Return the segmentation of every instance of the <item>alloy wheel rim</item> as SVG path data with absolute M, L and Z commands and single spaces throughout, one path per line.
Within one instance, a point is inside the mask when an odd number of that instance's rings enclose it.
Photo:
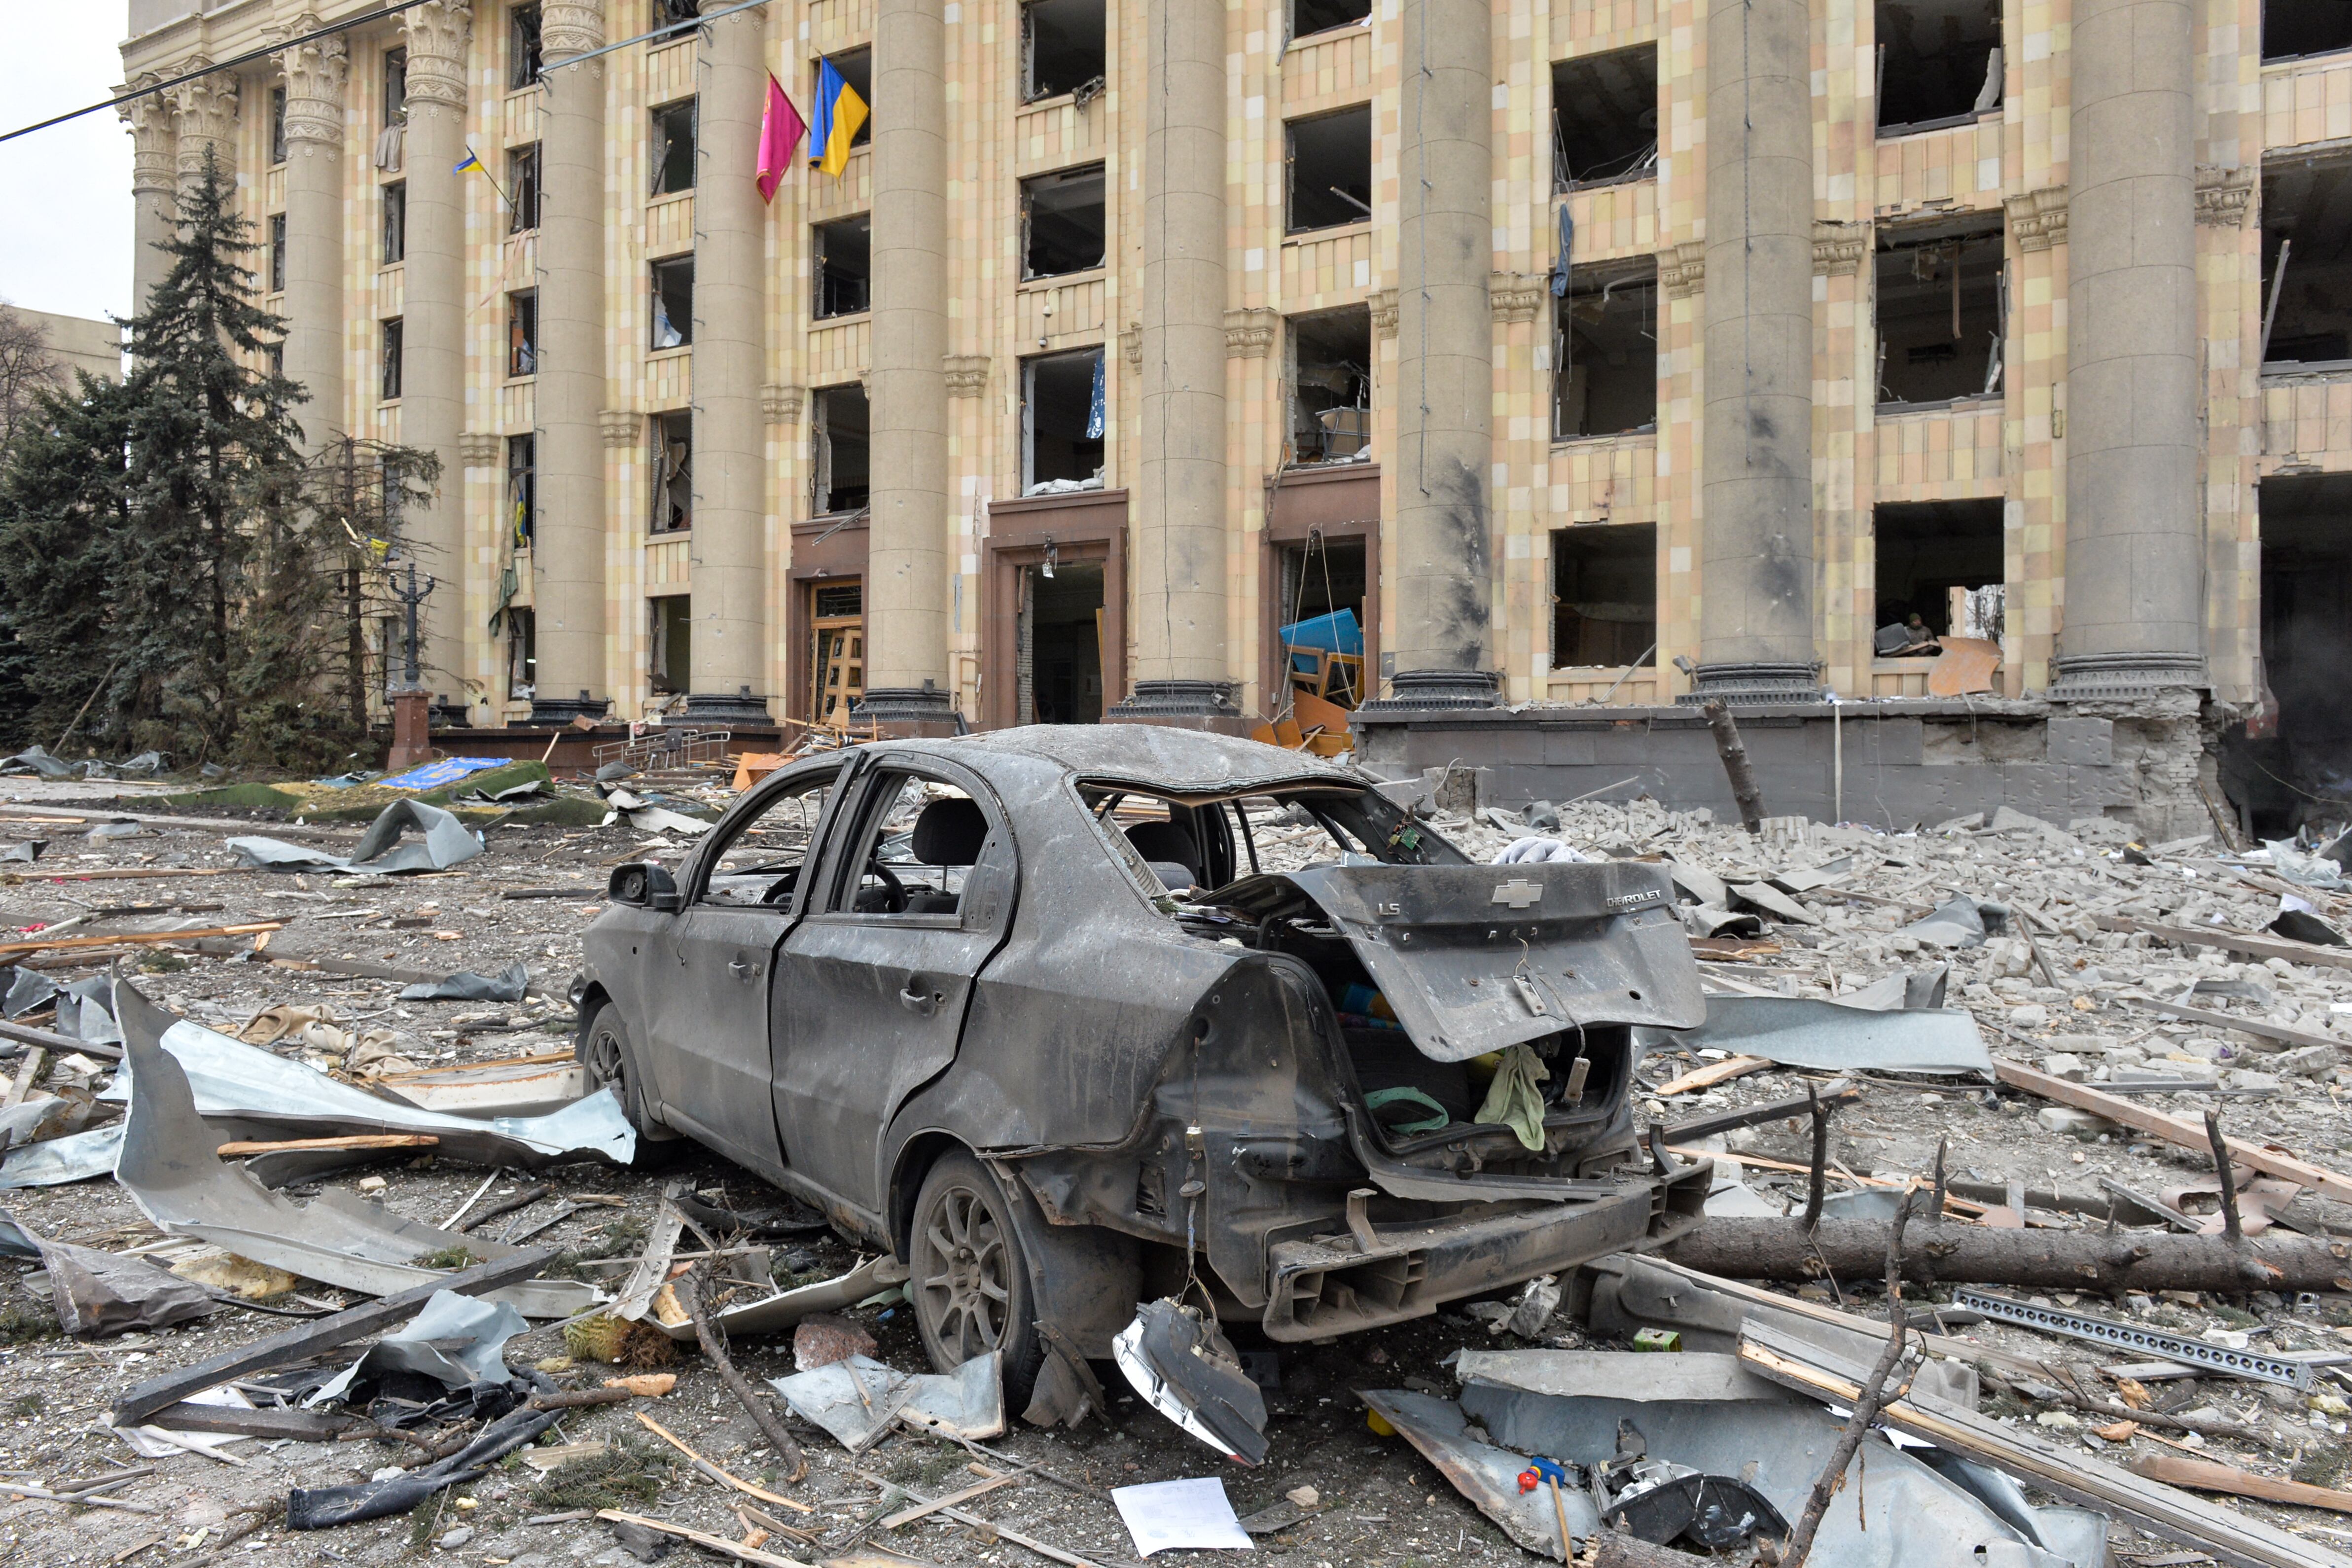
M 923 1230 L 925 1266 L 920 1286 L 926 1318 L 940 1348 L 957 1363 L 1003 1347 L 1009 1306 L 1010 1253 L 1003 1226 L 982 1194 L 961 1184 L 947 1187 L 927 1217 Z

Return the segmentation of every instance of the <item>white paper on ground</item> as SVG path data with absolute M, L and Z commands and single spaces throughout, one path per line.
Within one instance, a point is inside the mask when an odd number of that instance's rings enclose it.
M 1255 1549 L 1251 1537 L 1241 1528 L 1221 1479 L 1195 1478 L 1113 1489 L 1112 1498 L 1134 1541 L 1139 1554 L 1146 1557 L 1162 1549 Z
M 247 1440 L 243 1435 L 201 1432 L 165 1431 L 152 1425 L 115 1428 L 119 1436 L 141 1457 L 153 1460 L 173 1458 L 194 1447 L 215 1451 L 226 1449 L 228 1445 Z M 253 1409 L 252 1402 L 242 1392 L 225 1384 L 193 1394 L 183 1403 Z

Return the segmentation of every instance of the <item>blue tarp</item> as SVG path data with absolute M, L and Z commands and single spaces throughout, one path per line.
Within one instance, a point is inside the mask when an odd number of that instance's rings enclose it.
M 453 784 L 476 772 L 509 765 L 511 759 L 500 757 L 455 757 L 423 764 L 405 773 L 376 782 L 385 787 L 407 790 L 428 791 Z
M 1287 648 L 1314 650 L 1361 658 L 1364 651 L 1363 634 L 1353 609 L 1342 608 L 1331 614 L 1279 627 L 1279 637 Z M 1310 673 L 1317 668 L 1317 660 L 1293 654 L 1294 667 Z

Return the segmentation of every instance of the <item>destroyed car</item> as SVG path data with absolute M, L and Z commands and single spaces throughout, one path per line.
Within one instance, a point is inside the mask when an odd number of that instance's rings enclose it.
M 614 1086 L 647 1152 L 688 1137 L 820 1206 L 839 1228 L 903 1258 L 921 1337 L 941 1369 L 1002 1349 L 1011 1397 L 1025 1399 L 1046 1352 L 1101 1359 L 1140 1300 L 1204 1289 L 1220 1317 L 1291 1342 L 1385 1324 L 1684 1230 L 1699 1219 L 1708 1173 L 1638 1149 L 1628 1101 L 1636 1026 L 1692 1027 L 1706 1007 L 1664 868 L 1633 861 L 1478 866 L 1358 773 L 1309 755 L 1203 733 L 1139 726 L 1034 727 L 962 738 L 877 742 L 800 761 L 749 790 L 677 866 L 624 864 L 584 941 L 577 1051 L 592 1083 Z

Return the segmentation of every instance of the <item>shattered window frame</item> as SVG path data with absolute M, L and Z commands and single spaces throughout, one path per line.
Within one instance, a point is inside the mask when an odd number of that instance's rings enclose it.
M 650 107 L 647 110 L 648 140 L 648 199 L 657 199 L 688 193 L 696 189 L 698 136 L 698 99 L 691 96 Z
M 2003 39 L 2003 0 L 1875 0 L 1874 35 L 1877 39 L 1874 62 L 1875 134 L 1889 140 L 1962 125 L 2003 113 L 2006 91 Z M 1915 50 L 1904 34 L 1904 23 L 1916 31 L 1940 21 L 1944 47 L 1933 55 Z M 1887 85 L 1891 38 L 1901 47 L 1894 91 Z M 1963 67 L 1955 74 L 1944 57 L 1960 61 Z M 1940 68 L 1946 80 L 1938 84 L 1928 80 Z M 1973 26 L 1979 31 L 1977 38 L 1960 37 Z M 1906 113 L 1910 118 L 1889 118 L 1890 113 Z
M 1104 268 L 1108 253 L 1110 196 L 1106 163 L 1098 162 L 1025 176 L 1018 184 L 1018 205 L 1023 281 L 1066 278 Z M 1068 258 L 1085 255 L 1091 249 L 1091 258 L 1055 266 L 1047 252 L 1066 252 Z M 1063 230 L 1076 231 L 1080 237 L 1076 244 L 1063 244 L 1068 237 Z M 1095 219 L 1091 234 L 1087 234 L 1086 214 L 1092 212 Z M 1040 235 L 1041 226 L 1052 230 L 1051 239 Z M 1090 205 L 1085 198 L 1090 190 L 1096 198 Z
M 1021 0 L 1021 100 L 1027 105 L 1066 95 L 1077 97 L 1081 106 L 1101 89 L 1108 75 L 1108 0 Z M 1091 37 L 1076 44 L 1070 41 L 1071 28 L 1065 25 L 1075 17 L 1082 28 L 1087 18 L 1078 13 L 1087 13 L 1092 22 Z M 1044 52 L 1048 64 L 1040 66 L 1040 30 L 1048 40 Z
M 272 167 L 285 164 L 289 157 L 286 126 L 288 97 L 286 86 L 278 85 L 269 89 L 268 162 Z
M 1577 55 L 1554 62 L 1551 68 L 1553 91 L 1550 122 L 1555 194 L 1643 181 L 1657 177 L 1659 155 L 1660 84 L 1657 44 L 1650 42 Z M 1571 111 L 1596 103 L 1612 84 L 1628 77 L 1649 84 L 1646 110 L 1636 111 L 1630 130 L 1621 122 L 1600 127 L 1570 126 Z M 1595 141 L 1607 144 L 1578 174 L 1574 159 Z M 1646 132 L 1645 145 L 1633 138 Z
M 813 869 L 820 871 L 835 834 L 827 831 L 851 771 L 843 757 L 828 757 L 812 764 L 796 764 L 759 786 L 772 789 L 766 798 L 756 803 L 723 839 L 718 839 L 697 857 L 689 885 L 682 890 L 682 909 L 737 911 L 757 909 L 770 910 L 780 920 L 790 920 L 806 905 Z M 798 858 L 788 867 L 773 861 L 758 867 L 729 869 L 723 862 L 742 847 L 744 839 L 757 831 L 779 831 L 772 816 L 792 802 L 805 802 L 813 795 L 816 796 L 814 812 L 809 814 Z M 780 879 L 788 871 L 793 879 L 789 900 L 773 902 L 775 889 L 772 882 L 755 899 L 747 900 L 714 895 L 713 885 L 720 877 L 748 877 L 772 870 Z M 796 825 L 781 829 L 788 833 L 801 830 Z
M 1017 887 L 1017 854 L 1002 809 L 986 790 L 959 781 L 946 765 L 929 759 L 896 758 L 857 778 L 855 799 L 843 804 L 855 813 L 826 833 L 825 856 L 820 868 L 824 898 L 808 913 L 824 920 L 916 929 L 967 929 L 983 910 L 967 906 L 963 895 L 984 869 Z M 914 859 L 910 837 L 925 806 L 948 797 L 971 799 L 987 822 L 984 839 L 972 862 L 960 867 Z M 939 873 L 933 883 L 900 879 L 902 891 L 955 895 L 953 910 L 859 908 L 875 891 L 867 887 L 866 867 L 877 863 L 898 871 Z M 1009 900 L 998 899 L 986 915 L 1001 921 Z M 904 816 L 907 826 L 894 830 L 895 823 Z M 910 795 L 920 802 L 908 812 Z
M 855 517 L 869 508 L 871 489 L 871 401 L 866 383 L 852 381 L 813 389 L 810 400 L 811 459 L 810 502 L 812 518 Z M 835 485 L 835 398 L 853 395 L 865 405 L 866 417 L 859 437 L 866 457 L 866 484 L 863 487 Z M 855 498 L 835 500 L 836 493 Z
M 404 317 L 392 317 L 380 322 L 380 349 L 381 353 L 379 401 L 384 403 L 395 402 L 401 399 L 404 372 L 403 359 L 404 353 Z
M 1288 237 L 1372 222 L 1372 177 L 1376 132 L 1372 104 L 1363 103 L 1284 121 L 1284 169 L 1285 233 Z M 1302 135 L 1319 140 L 1342 122 L 1362 125 L 1362 194 L 1360 197 L 1327 180 L 1324 191 L 1301 191 L 1302 175 L 1298 148 Z M 1349 173 L 1355 170 L 1354 138 L 1351 132 L 1348 144 Z
M 1047 439 L 1068 441 L 1072 468 L 1083 468 L 1089 447 L 1096 460 L 1091 470 L 1039 478 L 1036 381 L 1040 368 L 1083 363 L 1090 366 L 1090 388 L 1106 389 L 1108 372 L 1104 345 L 1095 345 L 1023 357 L 1019 363 L 1019 447 L 1021 491 L 1023 495 L 1101 489 L 1107 486 L 1110 447 L 1107 410 L 1103 436 L 1063 437 L 1048 433 Z M 1040 489 L 1052 484 L 1066 487 L 1061 491 Z
M 288 240 L 288 214 L 280 212 L 268 215 L 268 276 L 266 292 L 281 294 L 287 287 Z
M 695 253 L 690 252 L 648 261 L 648 352 L 659 353 L 690 347 L 693 341 L 693 297 Z
M 691 531 L 693 506 L 693 450 L 691 409 L 655 412 L 648 420 L 650 451 L 648 465 L 650 483 L 648 532 L 667 536 Z
M 2352 49 L 2352 6 L 2345 6 L 2340 0 L 2264 0 L 2262 9 L 2260 52 L 2262 64 L 2320 58 Z
M 535 288 L 513 291 L 509 295 L 508 347 L 507 378 L 512 380 L 534 376 L 537 373 L 538 291 Z
M 535 142 L 508 149 L 508 195 L 510 205 L 509 234 L 524 234 L 540 228 L 541 209 L 541 142 Z
M 403 179 L 385 183 L 380 186 L 382 210 L 380 230 L 381 250 L 379 266 L 386 267 L 404 264 L 405 257 L 406 181 Z
M 1654 668 L 1658 667 L 1659 581 L 1657 560 L 1658 525 L 1653 521 L 1605 521 L 1570 524 L 1551 530 L 1548 583 L 1550 603 L 1550 668 L 1555 670 L 1584 668 Z M 1587 564 L 1613 558 L 1618 561 L 1642 560 L 1646 565 L 1647 599 L 1601 600 L 1566 595 L 1562 589 L 1582 584 L 1582 570 Z M 1585 625 L 1630 625 L 1641 628 L 1630 637 L 1617 633 L 1613 637 L 1623 658 L 1591 659 L 1571 657 L 1583 649 Z M 1612 611 L 1646 607 L 1646 618 L 1627 619 L 1616 615 L 1591 613 L 1593 608 Z M 1568 583 L 1572 568 L 1578 582 Z M 1616 548 L 1631 542 L 1635 549 Z
M 1284 8 L 1288 39 L 1296 41 L 1349 27 L 1370 27 L 1373 7 L 1370 0 L 1288 0 Z
M 1570 268 L 1569 293 L 1549 297 L 1553 325 L 1550 381 L 1551 440 L 1556 443 L 1608 439 L 1655 431 L 1657 425 L 1658 338 L 1660 293 L 1656 259 L 1651 256 L 1624 263 Z M 1628 395 L 1630 387 L 1647 387 L 1646 417 L 1631 420 L 1595 416 L 1591 395 L 1597 377 L 1587 375 L 1580 403 L 1576 375 L 1579 365 L 1591 366 L 1592 357 L 1576 352 L 1579 331 L 1604 355 L 1601 363 L 1612 374 L 1605 378 L 1612 395 L 1603 408 L 1623 405 L 1626 414 L 1642 410 L 1640 400 Z M 1640 312 L 1634 336 L 1648 341 L 1647 356 L 1636 363 L 1628 345 L 1623 364 L 1606 357 L 1611 352 L 1599 335 L 1604 329 L 1613 335 L 1625 325 L 1623 312 L 1612 316 L 1610 306 L 1621 297 Z M 1590 308 L 1590 321 L 1578 320 L 1582 308 Z
M 858 213 L 811 225 L 812 320 L 824 321 L 864 313 L 871 309 L 871 213 Z M 861 277 L 834 276 L 831 237 L 835 232 L 861 234 L 865 240 L 866 272 Z
M 535 539 L 536 510 L 536 432 L 525 432 L 506 437 L 507 500 L 512 515 L 512 532 L 519 544 L 527 548 Z
M 1870 254 L 1869 328 L 1874 338 L 1874 405 L 1880 414 L 1922 411 L 1960 403 L 1998 399 L 2006 392 L 2011 265 L 2000 215 L 1976 215 L 1949 222 L 1882 229 Z M 1888 311 L 1889 301 L 1901 300 L 1900 275 L 1906 270 L 1927 289 L 1944 287 L 1934 276 L 1921 277 L 1923 265 L 1932 273 L 1949 268 L 1952 335 L 1917 342 L 1901 342 L 1900 392 L 1889 382 L 1890 342 L 1916 336 L 1910 327 L 1933 318 L 1939 325 L 1946 319 L 1941 302 L 1932 310 Z M 1936 367 L 1949 363 L 1948 388 L 1926 387 L 1933 395 L 1911 395 L 1924 389 L 1916 377 L 1937 378 Z M 1990 330 L 1981 344 L 1976 336 L 1990 318 Z M 1989 287 L 1990 307 L 1979 295 Z M 1897 282 L 1897 292 L 1888 291 L 1890 278 Z
M 535 611 L 530 606 L 509 606 L 504 613 L 507 649 L 506 669 L 509 701 L 530 700 L 535 694 L 536 678 Z
M 407 89 L 406 84 L 408 55 L 404 46 L 387 49 L 383 56 L 383 100 L 381 106 L 382 120 L 386 128 L 406 124 Z
M 1370 460 L 1378 356 L 1369 305 L 1358 304 L 1284 318 L 1284 397 L 1289 426 L 1285 433 L 1286 469 L 1310 469 Z M 1360 334 L 1363 350 L 1360 363 L 1341 353 L 1316 362 L 1318 375 L 1334 369 L 1351 384 L 1346 390 L 1324 387 L 1327 397 L 1319 398 L 1307 388 L 1301 351 L 1344 332 L 1352 340 Z M 1333 417 L 1353 414 L 1358 418 Z
M 509 8 L 507 89 L 512 92 L 536 86 L 542 68 L 542 8 L 537 0 L 526 0 Z

